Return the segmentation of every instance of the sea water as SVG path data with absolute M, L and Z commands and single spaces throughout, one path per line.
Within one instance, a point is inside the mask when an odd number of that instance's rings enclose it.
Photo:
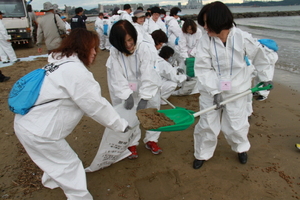
M 251 33 L 254 37 L 259 39 L 266 38 L 272 39 L 276 41 L 278 45 L 279 49 L 277 53 L 279 58 L 276 64 L 276 67 L 274 81 L 278 81 L 292 87 L 293 89 L 300 90 L 300 16 L 287 16 L 285 17 L 272 17 L 250 18 L 236 19 L 235 21 L 238 27 L 245 31 Z

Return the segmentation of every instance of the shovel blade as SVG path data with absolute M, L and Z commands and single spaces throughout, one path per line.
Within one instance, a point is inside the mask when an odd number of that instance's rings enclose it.
M 158 110 L 158 112 L 165 114 L 167 117 L 174 121 L 175 124 L 174 125 L 161 127 L 157 129 L 151 129 L 151 131 L 162 131 L 166 132 L 177 131 L 185 130 L 186 129 L 194 123 L 194 116 L 188 111 L 184 109 L 167 109 L 165 110 Z

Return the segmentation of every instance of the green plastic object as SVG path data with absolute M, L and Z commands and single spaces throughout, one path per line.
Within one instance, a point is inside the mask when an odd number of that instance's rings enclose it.
M 174 121 L 175 124 L 174 125 L 161 127 L 157 129 L 151 129 L 151 131 L 168 131 L 166 132 L 173 131 L 179 131 L 187 129 L 188 127 L 194 123 L 194 116 L 188 110 L 184 109 L 168 109 L 164 110 L 158 110 L 158 112 L 165 114 L 167 117 Z
M 186 72 L 189 77 L 193 77 L 195 76 L 194 71 L 194 66 L 195 58 L 193 57 L 189 57 L 191 58 L 186 58 Z
M 258 91 L 267 90 L 271 90 L 273 87 L 273 85 L 269 85 L 265 87 L 260 87 L 264 85 L 263 84 L 265 83 L 261 82 L 259 83 L 254 87 L 250 89 L 252 92 L 253 93 Z

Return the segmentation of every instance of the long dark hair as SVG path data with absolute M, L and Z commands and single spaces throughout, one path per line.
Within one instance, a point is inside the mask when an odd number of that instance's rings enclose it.
M 97 34 L 91 31 L 89 31 L 83 28 L 77 28 L 71 31 L 69 36 L 63 39 L 59 47 L 56 49 L 51 52 L 53 52 L 52 57 L 55 58 L 53 57 L 61 58 L 65 56 L 69 57 L 76 53 L 79 59 L 87 66 L 90 64 L 89 61 L 90 52 L 93 47 L 97 53 L 98 52 L 100 40 Z
M 137 38 L 137 32 L 135 28 L 129 21 L 125 20 L 120 20 L 114 24 L 111 29 L 109 37 L 109 40 L 112 46 L 113 46 L 118 50 L 123 53 L 127 55 L 131 55 L 132 53 L 128 51 L 125 45 L 125 37 L 127 34 L 132 37 L 133 41 L 134 39 L 134 43 L 136 46 Z
M 203 7 L 198 15 L 197 20 L 200 26 L 204 27 L 204 26 L 206 22 L 207 27 L 211 30 L 218 34 L 223 30 L 226 30 L 232 28 L 234 24 L 235 25 L 232 13 L 231 12 L 227 6 L 223 3 L 219 1 L 204 5 Z M 206 15 L 206 21 L 205 23 L 204 20 L 204 15 Z

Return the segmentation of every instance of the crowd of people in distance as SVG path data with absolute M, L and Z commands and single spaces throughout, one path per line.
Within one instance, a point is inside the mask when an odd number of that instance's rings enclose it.
M 122 10 L 116 7 L 109 16 L 100 12 L 95 22 L 95 31 L 87 31 L 85 23 L 87 18 L 82 7 L 75 8 L 75 16 L 70 19 L 70 25 L 65 21 L 65 17 L 56 14 L 54 5 L 49 2 L 44 3 L 44 15 L 39 22 L 37 32 L 38 52 L 42 51 L 39 45 L 44 41 L 49 55 L 48 62 L 63 65 L 54 69 L 46 76 L 35 106 L 25 115 L 16 114 L 14 123 L 15 133 L 31 158 L 44 172 L 42 182 L 45 187 L 53 188 L 61 187 L 68 199 L 94 199 L 87 189 L 84 167 L 81 161 L 64 138 L 73 130 L 84 114 L 113 131 L 115 135 L 132 132 L 128 141 L 129 159 L 137 159 L 139 155 L 137 149 L 142 135 L 139 126 L 131 127 L 114 108 L 120 106 L 126 110 L 152 108 L 159 109 L 171 95 L 187 95 L 200 93 L 199 100 L 200 110 L 216 105 L 216 109 L 202 115 L 194 130 L 194 156 L 193 169 L 200 169 L 204 162 L 212 158 L 217 145 L 219 132 L 223 132 L 228 143 L 237 155 L 237 159 L 242 165 L 247 163 L 250 144 L 248 137 L 249 126 L 248 118 L 252 111 L 252 94 L 245 96 L 223 105 L 223 100 L 251 89 L 253 76 L 266 87 L 274 85 L 272 82 L 277 53 L 261 43 L 250 34 L 236 27 L 231 11 L 224 3 L 217 1 L 202 6 L 196 21 L 184 19 L 180 7 L 173 7 L 167 16 L 166 11 L 155 6 L 145 12 L 141 6 L 134 12 L 129 4 L 125 4 Z M 110 52 L 106 63 L 108 85 L 111 103 L 101 96 L 101 87 L 87 68 L 95 59 L 98 49 Z M 161 132 L 147 129 L 142 143 L 156 156 L 164 151 L 158 144 Z M 188 73 L 186 62 L 193 59 L 193 75 Z M 69 35 L 63 38 L 61 32 Z

